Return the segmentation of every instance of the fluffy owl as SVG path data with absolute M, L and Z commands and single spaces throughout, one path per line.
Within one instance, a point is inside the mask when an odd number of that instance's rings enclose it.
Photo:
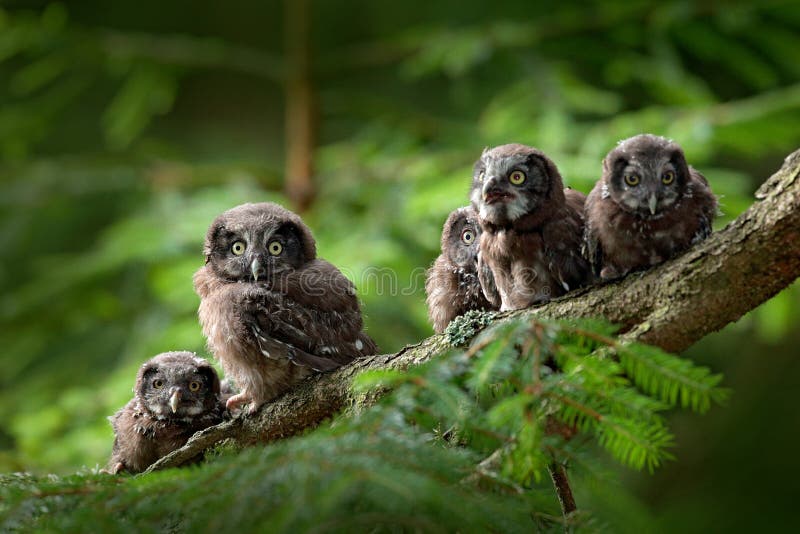
M 428 273 L 426 284 L 427 301 L 429 316 L 435 331 L 439 333 L 443 332 L 452 319 L 470 310 L 488 310 L 497 309 L 485 297 L 478 278 L 477 261 L 481 229 L 475 211 L 470 207 L 461 207 L 450 213 L 444 225 L 441 240 L 441 252 Z
M 478 214 L 483 233 L 480 240 L 479 277 L 487 299 L 502 310 L 517 309 L 544 302 L 585 284 L 589 276 L 589 266 L 580 250 L 583 235 L 582 194 L 570 189 L 565 190 L 557 167 L 546 155 L 537 149 L 519 144 L 508 144 L 485 150 L 475 165 L 470 199 L 473 207 Z
M 115 433 L 113 449 L 107 470 L 115 474 L 123 471 L 139 473 L 163 456 L 184 445 L 194 433 L 222 421 L 224 407 L 220 399 L 220 382 L 215 370 L 207 361 L 188 352 L 167 352 L 155 356 L 140 367 L 133 392 L 135 396 L 110 419 Z
M 229 410 L 248 405 L 251 413 L 264 403 L 278 396 L 312 373 L 333 370 L 358 357 L 377 353 L 376 344 L 362 330 L 362 317 L 354 286 L 336 267 L 316 256 L 316 246 L 310 230 L 297 215 L 274 203 L 243 204 L 221 214 L 210 225 L 204 244 L 205 264 L 194 276 L 194 287 L 200 298 L 199 319 L 210 350 L 221 363 L 226 374 L 234 379 L 241 392 L 226 400 Z
M 584 253 L 591 263 L 595 272 L 605 279 L 620 277 L 633 270 L 644 269 L 669 259 L 710 234 L 712 222 L 717 210 L 717 201 L 704 177 L 687 163 L 681 147 L 668 139 L 648 134 L 643 134 L 621 141 L 604 159 L 602 176 L 589 195 L 586 204 L 586 227 Z

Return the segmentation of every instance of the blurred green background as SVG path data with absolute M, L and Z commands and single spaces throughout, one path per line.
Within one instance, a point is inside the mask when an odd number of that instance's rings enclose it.
M 0 465 L 0 471 L 66 472 L 106 462 L 113 434 L 105 418 L 128 400 L 138 364 L 160 351 L 183 348 L 205 354 L 190 276 L 202 264 L 201 243 L 213 216 L 241 202 L 271 200 L 299 209 L 315 234 L 321 256 L 341 267 L 358 286 L 369 332 L 387 353 L 428 336 L 422 273 L 437 255 L 440 227 L 450 209 L 466 204 L 472 164 L 484 147 L 513 141 L 539 146 L 557 162 L 567 184 L 587 193 L 598 177 L 601 158 L 621 139 L 643 131 L 668 136 L 682 144 L 690 162 L 708 177 L 723 206 L 718 229 L 748 207 L 754 191 L 800 143 L 800 2 L 637 2 L 326 1 L 126 2 L 91 0 L 65 3 L 0 1 Z M 619 470 L 618 477 L 664 527 L 704 530 L 791 524 L 793 489 L 797 487 L 800 418 L 797 409 L 800 290 L 796 284 L 738 322 L 698 343 L 687 355 L 725 374 L 733 401 L 705 416 L 675 415 L 678 460 L 652 476 Z

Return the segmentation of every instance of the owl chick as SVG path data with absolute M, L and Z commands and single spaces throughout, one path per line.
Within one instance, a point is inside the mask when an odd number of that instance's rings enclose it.
M 375 354 L 377 349 L 373 340 L 362 331 L 362 317 L 354 286 L 337 268 L 316 256 L 315 242 L 309 229 L 297 215 L 274 203 L 243 204 L 223 213 L 213 221 L 206 236 L 204 251 L 206 264 L 194 275 L 194 287 L 200 297 L 199 318 L 210 350 L 221 363 L 227 375 L 234 379 L 241 392 L 226 400 L 229 410 L 248 405 L 250 413 L 313 373 L 335 369 L 361 356 Z
M 604 159 L 602 176 L 589 195 L 586 204 L 586 227 L 584 253 L 602 279 L 610 279 L 623 276 L 631 271 L 647 268 L 667 260 L 708 236 L 712 229 L 712 222 L 717 210 L 717 200 L 704 177 L 687 163 L 681 147 L 668 139 L 648 134 L 641 134 L 622 141 Z
M 107 470 L 115 474 L 124 471 L 135 473 L 141 472 L 160 458 L 184 445 L 194 433 L 221 422 L 224 408 L 220 400 L 220 382 L 215 370 L 207 361 L 188 352 L 167 352 L 155 356 L 140 367 L 134 389 L 134 397 L 110 419 L 115 433 L 113 449 Z
M 481 229 L 475 211 L 470 207 L 461 207 L 450 213 L 444 225 L 441 240 L 441 252 L 428 273 L 426 284 L 427 301 L 429 317 L 437 334 L 443 332 L 452 319 L 470 310 L 488 310 L 497 309 L 485 297 L 478 278 L 477 261 Z
M 582 194 L 571 189 L 565 190 L 557 167 L 546 155 L 537 149 L 519 144 L 508 144 L 485 150 L 475 165 L 470 199 L 480 221 L 483 233 L 480 240 L 479 275 L 487 299 L 504 310 L 524 308 L 532 304 L 544 302 L 585 284 L 589 275 L 589 267 L 580 250 L 583 232 Z

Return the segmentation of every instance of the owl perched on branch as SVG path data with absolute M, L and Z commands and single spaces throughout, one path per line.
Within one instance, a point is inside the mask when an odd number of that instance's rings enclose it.
M 215 370 L 207 361 L 188 352 L 168 352 L 157 355 L 141 366 L 138 372 L 132 400 L 110 418 L 115 434 L 112 454 L 107 470 L 115 474 L 124 471 L 135 473 L 141 472 L 160 458 L 184 445 L 194 433 L 221 422 L 224 408 L 220 400 L 220 382 Z
M 712 222 L 717 210 L 717 200 L 704 176 L 687 164 L 682 148 L 668 139 L 648 134 L 641 134 L 622 141 L 604 159 L 602 176 L 589 195 L 586 204 L 586 227 L 584 253 L 600 278 L 609 279 L 623 276 L 629 272 L 650 267 L 673 257 L 709 235 L 712 229 Z
M 204 251 L 206 264 L 194 275 L 194 287 L 200 297 L 199 318 L 210 349 L 241 391 L 227 400 L 229 410 L 248 404 L 251 413 L 265 402 L 273 399 L 313 373 L 334 370 L 358 357 L 377 353 L 376 344 L 362 329 L 362 317 L 354 286 L 337 268 L 316 256 L 315 242 L 309 229 L 297 215 L 274 203 L 243 204 L 223 213 L 212 222 L 206 237 Z
M 480 241 L 479 274 L 487 299 L 502 310 L 517 309 L 544 302 L 585 284 L 589 276 L 589 267 L 580 250 L 583 232 L 582 202 L 584 196 L 577 191 L 564 189 L 561 177 L 554 163 L 538 149 L 518 144 L 508 144 L 485 150 L 475 165 L 470 196 L 473 207 L 478 214 L 483 233 Z
M 443 332 L 452 319 L 470 310 L 492 310 L 497 308 L 488 301 L 484 295 L 478 276 L 478 253 L 481 230 L 477 215 L 471 207 L 461 207 L 450 213 L 444 225 L 441 240 L 441 253 L 437 258 L 428 273 L 426 284 L 427 301 L 429 317 L 437 334 Z

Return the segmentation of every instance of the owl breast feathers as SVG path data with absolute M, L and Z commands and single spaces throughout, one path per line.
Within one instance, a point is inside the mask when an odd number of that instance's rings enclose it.
M 602 176 L 589 195 L 586 205 L 586 227 L 584 254 L 591 263 L 595 272 L 605 279 L 620 277 L 631 271 L 647 268 L 662 262 L 685 250 L 711 233 L 711 225 L 717 210 L 717 201 L 704 177 L 688 165 L 681 147 L 662 137 L 644 134 L 621 141 L 604 159 Z
M 436 332 L 443 332 L 449 323 L 456 317 L 470 310 L 488 310 L 497 309 L 484 296 L 478 276 L 478 251 L 481 231 L 477 215 L 471 207 L 462 207 L 452 212 L 445 222 L 441 238 L 441 253 L 437 258 L 427 275 L 426 288 L 429 317 Z
M 485 151 L 475 165 L 470 197 L 474 208 L 478 214 L 483 233 L 480 240 L 479 275 L 487 299 L 502 310 L 523 308 L 535 303 L 544 302 L 587 283 L 589 276 L 589 266 L 580 251 L 583 233 L 583 194 L 570 189 L 565 191 L 561 177 L 554 163 L 538 149 L 518 144 L 497 146 Z
M 201 299 L 199 318 L 211 352 L 219 359 L 227 375 L 234 379 L 241 391 L 227 401 L 229 409 L 248 403 L 251 411 L 281 394 L 312 373 L 332 370 L 361 356 L 377 353 L 373 340 L 363 332 L 360 308 L 353 284 L 333 265 L 316 257 L 315 242 L 308 228 L 297 215 L 273 203 L 239 205 L 217 217 L 209 229 L 205 244 L 206 265 L 194 275 L 195 289 Z
M 123 472 L 139 473 L 163 456 L 183 446 L 194 433 L 221 422 L 224 408 L 220 400 L 220 382 L 216 372 L 208 362 L 188 352 L 168 352 L 156 356 L 140 367 L 134 389 L 134 397 L 110 419 L 115 435 L 112 455 L 107 469 L 113 473 Z

